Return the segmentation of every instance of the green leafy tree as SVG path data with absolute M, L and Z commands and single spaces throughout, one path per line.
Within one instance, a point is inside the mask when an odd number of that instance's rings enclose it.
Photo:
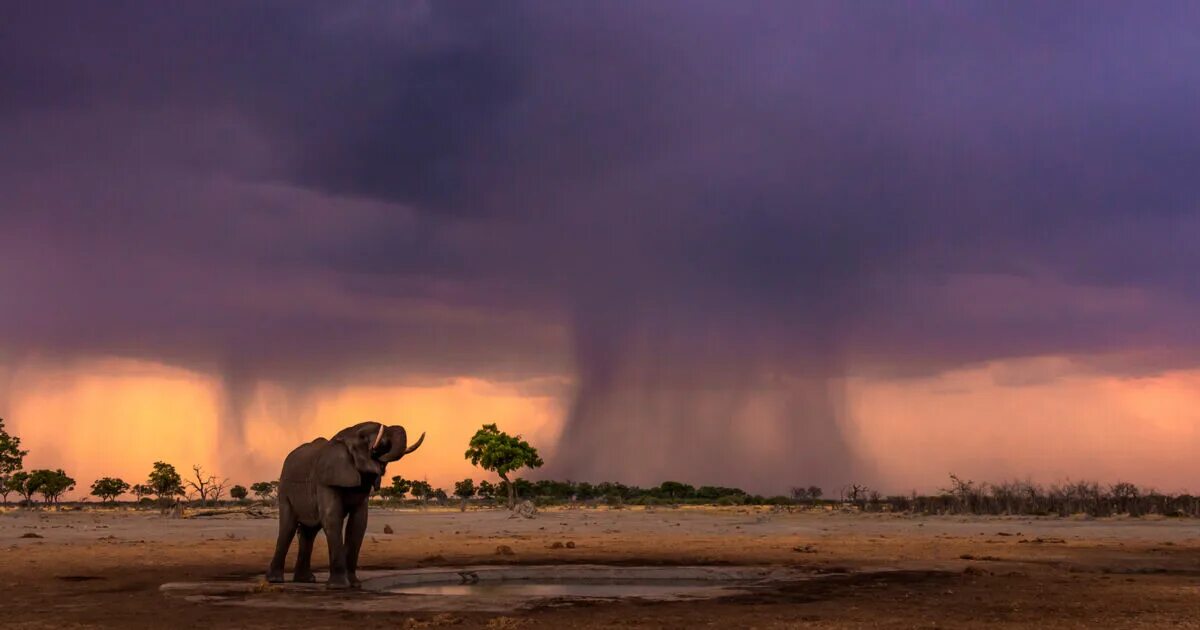
M 153 492 L 162 504 L 166 504 L 176 497 L 185 495 L 182 478 L 172 465 L 157 460 L 153 465 L 146 484 Z
M 243 502 L 247 498 L 248 494 L 247 488 L 241 485 L 235 485 L 229 490 L 230 497 L 239 502 Z
M 564 501 L 568 500 L 575 495 L 576 488 L 575 484 L 569 481 L 543 480 L 539 480 L 533 484 L 534 492 L 537 496 L 557 501 Z
M 739 488 L 734 488 L 715 486 L 701 486 L 695 490 L 695 497 L 709 501 L 714 501 L 726 497 L 738 497 L 745 496 L 746 492 Z
M 116 498 L 130 490 L 130 484 L 119 478 L 107 477 L 103 477 L 94 481 L 91 487 L 91 495 L 101 498 L 104 502 L 114 502 Z
M 508 506 L 511 510 L 515 505 L 515 488 L 507 475 L 522 468 L 536 469 L 544 464 L 535 448 L 518 436 L 511 436 L 499 430 L 495 423 L 485 425 L 474 434 L 464 455 L 473 464 L 496 474 L 507 484 Z
M 17 471 L 11 475 L 7 483 L 13 492 L 15 492 L 23 497 L 24 503 L 28 504 L 32 502 L 32 495 L 37 491 L 36 486 L 31 484 L 31 473 L 27 471 Z
M 410 490 L 413 496 L 418 499 L 424 504 L 433 494 L 433 487 L 426 481 L 410 481 Z
M 689 484 L 673 481 L 665 481 L 660 486 L 658 491 L 661 496 L 672 500 L 689 498 L 695 495 L 695 488 Z
M 443 488 L 437 488 L 432 490 L 431 496 L 440 503 L 444 502 L 448 499 L 448 495 Z
M 463 499 L 468 499 L 476 494 L 477 489 L 472 479 L 468 478 L 455 483 L 454 492 L 455 495 Z
M 497 491 L 495 486 L 491 482 L 484 480 L 478 484 L 476 493 L 480 497 L 490 499 L 494 497 Z
M 139 502 L 154 495 L 154 489 L 148 484 L 136 484 L 132 486 L 131 491 Z
M 278 481 L 260 481 L 252 484 L 250 490 L 261 500 L 265 502 L 270 500 L 277 491 L 278 485 Z
M 380 495 L 387 500 L 398 501 L 402 501 L 411 488 L 411 482 L 398 475 L 392 477 L 390 486 L 381 487 Z
M 38 469 L 30 472 L 29 484 L 33 491 L 42 495 L 45 503 L 58 503 L 62 495 L 75 488 L 75 480 L 67 475 L 62 469 L 51 470 L 47 469 Z
M 576 498 L 581 501 L 586 501 L 596 497 L 597 493 L 594 485 L 587 482 L 581 482 L 575 485 L 575 494 Z
M 454 494 L 461 499 L 461 510 L 465 511 L 467 507 L 469 499 L 476 494 L 477 489 L 472 479 L 468 478 L 455 483 L 454 490 Z
M 23 467 L 23 457 L 29 453 L 20 448 L 20 439 L 6 432 L 3 418 L 0 418 L 0 492 L 3 496 L 3 503 L 7 506 L 9 493 L 18 491 L 11 483 L 12 475 Z

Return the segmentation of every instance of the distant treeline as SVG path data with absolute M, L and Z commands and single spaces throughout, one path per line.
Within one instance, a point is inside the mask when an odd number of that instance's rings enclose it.
M 1043 485 L 1028 481 L 978 483 L 950 475 L 950 486 L 933 494 L 885 495 L 864 485 L 854 484 L 839 489 L 836 497 L 827 497 L 818 486 L 797 486 L 787 495 L 763 496 L 734 487 L 698 486 L 672 481 L 652 487 L 637 487 L 614 482 L 593 483 L 549 480 L 531 481 L 517 478 L 513 483 L 518 497 L 543 505 L 575 503 L 616 506 L 632 505 L 772 505 L 931 515 L 991 515 L 1068 516 L 1082 514 L 1097 517 L 1124 515 L 1136 516 L 1151 515 L 1200 517 L 1200 496 L 1165 493 L 1124 482 L 1109 484 L 1085 481 Z M 396 476 L 391 487 L 385 486 L 379 494 L 385 503 L 397 504 L 405 501 L 405 492 L 396 492 L 396 486 L 414 489 L 413 500 L 422 503 L 451 501 L 449 495 L 439 489 L 429 489 L 421 482 L 408 482 Z M 486 503 L 492 501 L 501 502 L 508 490 L 504 482 L 493 484 L 483 482 L 476 486 L 468 479 L 456 484 L 456 493 L 460 499 Z
M 1200 517 L 1200 497 L 1185 493 L 1173 494 L 1140 487 L 1128 482 L 1105 484 L 1092 481 L 1083 481 L 1046 485 L 1025 481 L 1013 481 L 997 483 L 978 483 L 950 475 L 951 486 L 934 495 L 883 496 L 869 490 L 856 496 L 854 502 L 863 510 L 932 514 L 1067 516 L 1081 514 L 1097 517 L 1124 515 L 1136 516 L 1151 515 Z
M 661 503 L 694 504 L 710 504 L 717 503 L 729 505 L 779 503 L 792 503 L 792 499 L 784 496 L 767 498 L 750 494 L 739 488 L 715 486 L 696 486 L 674 481 L 667 481 L 653 487 L 646 488 L 614 482 L 597 483 L 550 480 L 531 481 L 518 478 L 512 481 L 517 498 L 545 505 L 574 502 L 597 503 L 612 505 L 651 505 Z M 381 488 L 380 495 L 385 502 L 401 502 L 410 494 L 418 501 L 446 501 L 451 496 L 443 490 L 429 487 L 426 482 L 406 480 L 399 476 L 391 478 L 392 484 Z M 503 501 L 508 493 L 508 482 L 492 483 L 484 480 L 477 485 L 470 478 L 455 483 L 453 495 L 462 500 Z
M 950 475 L 950 486 L 931 494 L 885 495 L 858 483 L 844 487 L 828 498 L 818 486 L 794 487 L 789 495 L 762 496 L 734 487 L 692 485 L 671 480 L 652 487 L 642 487 L 613 482 L 600 483 L 514 479 L 515 496 L 542 506 L 562 505 L 605 506 L 609 507 L 706 505 L 727 506 L 781 506 L 790 509 L 829 509 L 925 515 L 990 515 L 1057 516 L 1087 515 L 1095 517 L 1161 515 L 1171 517 L 1200 517 L 1200 496 L 1166 493 L 1124 482 L 1109 484 L 1085 481 L 1045 485 L 1024 481 L 978 483 Z M 451 493 L 423 481 L 406 480 L 398 476 L 378 491 L 376 501 L 390 506 L 415 505 L 503 506 L 507 495 L 507 482 L 474 482 L 469 478 L 456 483 Z M 219 490 L 208 493 L 207 501 L 194 496 L 193 505 L 243 504 L 252 501 L 273 504 L 277 482 L 265 481 L 251 484 L 250 489 L 235 485 L 229 493 L 234 501 L 222 501 Z M 147 484 L 132 487 L 137 504 L 155 508 L 183 492 L 177 476 L 161 494 Z M 104 492 L 107 478 L 96 481 L 93 493 L 112 504 L 123 487 Z M 170 466 L 158 463 L 155 472 L 173 472 Z M 24 504 L 34 503 L 26 494 Z

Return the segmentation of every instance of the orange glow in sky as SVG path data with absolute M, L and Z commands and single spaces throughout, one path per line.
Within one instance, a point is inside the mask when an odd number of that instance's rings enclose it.
M 223 454 L 217 441 L 220 407 L 219 380 L 207 376 L 157 364 L 120 360 L 109 360 L 62 366 L 30 366 L 18 372 L 12 382 L 7 424 L 28 451 L 25 468 L 62 467 L 78 481 L 74 495 L 85 496 L 92 480 L 100 476 L 119 476 L 131 484 L 144 481 L 154 460 L 171 462 L 185 477 L 195 463 L 246 486 L 256 480 L 275 479 L 286 454 L 298 444 L 321 436 L 328 437 L 344 426 L 370 419 L 405 426 L 412 441 L 423 431 L 429 433 L 421 449 L 390 467 L 387 474 L 428 480 L 438 487 L 469 476 L 478 480 L 492 477 L 471 466 L 462 456 L 470 436 L 481 424 L 495 422 L 510 432 L 520 433 L 549 453 L 558 437 L 561 413 L 557 399 L 467 377 L 428 386 L 358 387 L 313 392 L 301 400 L 291 400 L 279 387 L 261 386 L 246 416 L 244 447 Z
M 949 473 L 981 482 L 1026 477 L 1045 482 L 1088 479 L 1108 482 L 1124 480 L 1166 491 L 1200 489 L 1200 463 L 1195 456 L 1200 440 L 1200 372 L 1172 372 L 1152 377 L 1128 378 L 1072 373 L 1070 363 L 1060 358 L 996 362 L 931 378 L 851 382 L 848 395 L 860 455 L 878 465 L 878 485 L 894 491 L 946 487 Z
M 115 359 L 63 365 L 31 363 L 16 371 L 10 382 L 6 421 L 29 451 L 25 468 L 64 467 L 78 482 L 74 496 L 84 496 L 94 477 L 116 475 L 131 483 L 141 483 L 155 460 L 169 461 L 185 474 L 196 463 L 242 484 L 276 477 L 284 455 L 300 443 L 367 419 L 406 426 L 413 441 L 423 431 L 429 434 L 420 451 L 392 466 L 389 472 L 444 487 L 463 477 L 492 478 L 462 459 L 468 438 L 481 424 L 495 422 L 508 432 L 521 433 L 551 459 L 568 401 L 546 392 L 567 390 L 527 383 L 506 384 L 465 377 L 425 385 L 363 386 L 316 390 L 298 397 L 272 385 L 261 386 L 245 416 L 244 446 L 223 451 L 218 442 L 220 380 L 207 375 L 154 363 Z M 893 492 L 942 488 L 949 472 L 978 481 L 1021 477 L 1050 483 L 1068 479 L 1126 480 L 1172 492 L 1196 486 L 1200 465 L 1194 456 L 1200 444 L 1200 372 L 1172 372 L 1145 378 L 1119 378 L 1076 370 L 1066 359 L 1044 358 L 997 362 L 920 379 L 851 379 L 847 382 L 848 440 L 869 468 L 863 473 L 872 485 Z

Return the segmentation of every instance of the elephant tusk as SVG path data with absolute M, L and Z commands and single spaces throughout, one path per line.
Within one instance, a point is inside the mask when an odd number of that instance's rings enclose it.
M 384 432 L 385 426 L 381 423 L 377 434 L 372 444 L 371 449 L 373 450 L 377 448 L 382 439 Z
M 416 443 L 406 449 L 404 453 L 406 455 L 411 453 L 417 449 L 422 443 L 425 436 L 424 431 L 419 438 Z

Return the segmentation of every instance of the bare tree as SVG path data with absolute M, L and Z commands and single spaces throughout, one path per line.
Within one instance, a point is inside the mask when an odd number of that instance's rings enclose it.
M 228 479 L 220 481 L 213 475 L 205 473 L 200 465 L 193 465 L 192 468 L 195 476 L 195 480 L 188 480 L 184 483 L 196 493 L 201 506 L 206 505 L 210 500 L 215 503 L 223 492 L 228 482 Z
M 867 486 L 862 484 L 851 484 L 843 489 L 843 495 L 845 499 L 855 504 L 859 504 L 864 503 L 868 490 L 869 490 Z
M 212 501 L 214 505 L 219 502 L 226 489 L 229 485 L 229 479 L 225 478 L 213 485 L 211 495 Z

